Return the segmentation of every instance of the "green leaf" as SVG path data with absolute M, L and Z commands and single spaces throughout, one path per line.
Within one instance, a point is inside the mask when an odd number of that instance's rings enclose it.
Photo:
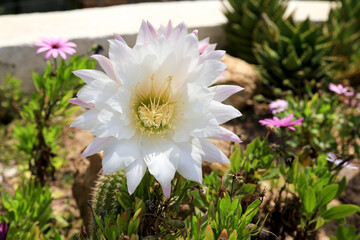
M 312 232 L 317 230 L 324 225 L 325 222 L 323 218 L 319 216 L 319 217 L 316 218 L 316 224 L 314 229 L 310 231 Z
M 315 208 L 316 204 L 316 198 L 314 190 L 313 190 L 309 185 L 302 190 L 303 198 L 303 202 L 305 210 L 308 213 L 312 213 Z
M 227 240 L 237 240 L 238 239 L 238 235 L 236 229 L 234 229 L 234 230 L 229 237 L 229 239 Z
M 337 193 L 338 189 L 338 184 L 332 184 L 327 186 L 321 190 L 321 197 L 319 201 L 318 202 L 318 206 L 322 206 L 327 204 L 332 200 L 334 199 Z
M 282 63 L 286 69 L 287 70 L 293 71 L 301 67 L 302 64 L 300 59 L 298 57 L 295 50 L 293 49 L 290 53 L 288 57 L 283 59 L 282 62 Z
M 360 207 L 355 205 L 349 204 L 343 204 L 345 205 L 341 205 L 333 207 L 321 214 L 321 217 L 323 217 L 325 221 L 329 221 L 337 219 L 340 219 L 350 215 L 358 211 L 359 211 Z
M 214 234 L 212 229 L 210 225 L 207 225 L 206 230 L 205 228 L 204 238 L 202 239 L 207 240 L 214 240 Z

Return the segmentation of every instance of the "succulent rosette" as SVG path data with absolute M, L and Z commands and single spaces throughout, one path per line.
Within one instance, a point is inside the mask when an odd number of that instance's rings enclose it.
M 207 138 L 240 142 L 239 136 L 219 125 L 242 115 L 240 111 L 231 106 L 220 103 L 236 92 L 243 90 L 240 86 L 226 85 L 212 86 L 226 68 L 225 64 L 220 60 L 226 52 L 215 49 L 215 44 L 209 44 L 209 39 L 198 40 L 197 31 L 188 34 L 186 26 L 182 23 L 173 28 L 171 21 L 166 27 L 161 27 L 157 30 L 148 22 L 143 21 L 134 47 L 130 48 L 120 36 L 116 35 L 114 40 L 110 40 L 109 59 L 100 55 L 93 55 L 105 72 L 94 70 L 78 70 L 73 73 L 84 80 L 86 84 L 71 102 L 89 109 L 73 122 L 71 126 L 89 130 L 96 136 L 83 153 L 82 158 L 103 150 L 104 157 L 102 163 L 104 174 L 110 174 L 121 169 L 125 169 L 129 194 L 133 193 L 143 177 L 147 169 L 160 184 L 166 197 L 170 197 L 171 183 L 177 170 L 187 180 L 202 182 L 202 161 L 230 164 L 229 159 Z

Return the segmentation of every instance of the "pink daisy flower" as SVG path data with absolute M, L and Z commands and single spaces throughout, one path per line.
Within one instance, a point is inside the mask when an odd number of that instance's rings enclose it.
M 344 87 L 340 84 L 336 85 L 332 83 L 329 84 L 329 89 L 333 92 L 334 92 L 339 95 L 352 96 L 354 95 L 354 92 L 351 91 L 350 92 L 348 87 Z
M 287 108 L 288 110 L 288 103 L 287 101 L 282 99 L 278 99 L 278 100 L 273 101 L 269 104 L 269 108 L 272 113 L 273 114 L 282 112 L 286 110 Z
M 294 125 L 302 125 L 302 120 L 303 122 L 304 118 L 296 119 L 298 120 L 291 121 L 293 117 L 293 114 L 290 114 L 289 116 L 282 119 L 277 118 L 279 117 L 274 116 L 273 119 L 264 119 L 259 121 L 260 124 L 262 125 L 271 126 L 275 126 L 273 127 L 278 128 L 282 127 L 286 128 L 286 127 L 294 131 L 295 131 Z
M 70 42 L 66 39 L 62 37 L 49 37 L 51 38 L 42 37 L 41 40 L 43 41 L 34 43 L 34 47 L 35 46 L 41 47 L 36 51 L 36 54 L 39 54 L 43 52 L 47 52 L 45 55 L 45 60 L 47 60 L 51 57 L 56 58 L 60 55 L 63 59 L 67 58 L 66 54 L 72 55 L 76 53 L 75 46 L 76 48 L 76 44 L 72 42 Z

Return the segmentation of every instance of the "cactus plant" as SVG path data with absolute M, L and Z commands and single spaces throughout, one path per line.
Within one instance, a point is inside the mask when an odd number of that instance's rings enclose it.
M 262 44 L 255 44 L 255 55 L 260 65 L 260 71 L 264 84 L 268 86 L 268 89 L 280 88 L 283 90 L 292 90 L 296 95 L 301 96 L 306 92 L 309 93 L 314 90 L 315 85 L 329 81 L 331 70 L 334 64 L 327 60 L 332 49 L 332 42 L 330 37 L 322 34 L 322 30 L 321 25 L 315 25 L 308 19 L 299 23 L 295 23 L 291 16 L 286 19 L 282 19 L 276 24 L 263 13 L 262 21 L 258 23 L 254 32 L 254 39 L 261 39 Z
M 257 63 L 253 53 L 253 34 L 254 28 L 261 19 L 261 14 L 265 13 L 275 22 L 282 18 L 286 9 L 286 0 L 228 0 L 232 8 L 226 8 L 225 16 L 227 17 L 228 21 L 224 27 L 226 32 L 229 43 L 229 53 L 241 58 L 250 63 Z
M 337 67 L 339 74 L 335 77 L 339 79 L 347 78 L 355 82 L 359 83 L 360 79 L 360 70 L 358 67 L 360 63 L 359 55 L 360 57 L 360 1 L 356 0 L 336 0 L 337 6 L 338 7 L 331 9 L 325 30 L 329 34 L 331 34 L 335 42 L 334 53 L 336 57 Z

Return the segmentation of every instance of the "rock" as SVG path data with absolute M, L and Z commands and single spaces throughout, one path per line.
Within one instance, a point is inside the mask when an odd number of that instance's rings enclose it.
M 240 92 L 231 96 L 231 97 L 224 101 L 224 103 L 232 105 L 238 109 L 241 109 L 248 105 L 251 100 L 258 92 L 259 87 L 261 83 L 260 76 L 256 71 L 254 66 L 238 58 L 236 58 L 226 54 L 223 58 L 223 62 L 227 65 L 226 73 L 221 80 L 216 83 L 217 85 L 224 84 L 233 85 L 237 85 L 242 87 L 245 89 Z
M 88 228 L 91 216 L 90 209 L 88 205 L 88 201 L 91 201 L 92 197 L 91 195 L 94 187 L 95 187 L 95 183 L 98 178 L 98 173 L 102 167 L 101 164 L 102 158 L 98 153 L 87 158 L 83 158 L 78 160 L 75 165 L 77 170 L 76 170 L 74 178 L 74 182 L 72 188 L 73 195 L 80 210 L 80 215 L 83 220 L 83 224 L 89 233 L 89 228 Z

